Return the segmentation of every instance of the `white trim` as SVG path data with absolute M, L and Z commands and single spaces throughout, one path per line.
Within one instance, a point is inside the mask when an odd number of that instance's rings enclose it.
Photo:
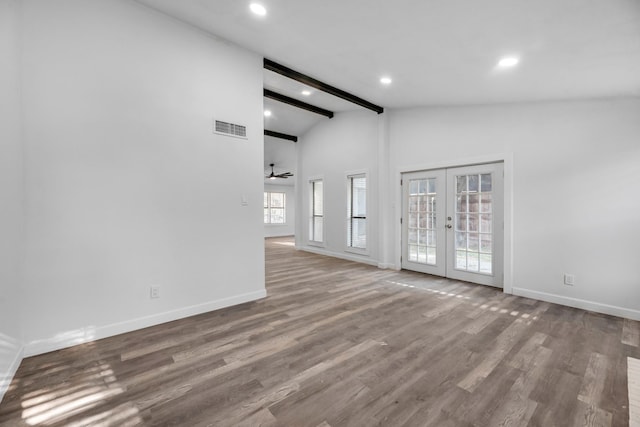
M 344 251 L 345 252 L 363 256 L 370 256 L 370 251 L 367 249 L 345 246 Z
M 640 321 L 640 311 L 596 302 L 553 294 L 515 287 L 511 289 L 514 296 L 515 295 L 545 301 L 562 305 L 591 311 L 630 319 Z
M 325 220 L 325 183 L 323 175 L 308 177 L 307 192 L 308 198 L 307 209 L 307 226 L 306 228 L 307 244 L 319 247 L 324 247 L 326 238 L 324 218 Z M 314 192 L 313 183 L 321 180 L 322 184 L 322 196 L 323 212 L 322 216 L 323 220 L 322 235 L 322 241 L 311 240 L 311 232 L 313 213 Z
M 1 402 L 11 383 L 24 357 L 24 347 L 21 346 L 16 353 L 14 359 L 10 365 L 8 371 L 4 373 L 1 373 L 2 377 L 0 379 L 0 402 Z
M 296 247 L 296 249 L 304 251 L 321 255 L 333 257 L 342 259 L 366 264 L 378 267 L 378 260 L 364 258 L 359 256 L 355 256 L 348 253 L 330 251 L 325 249 L 312 246 L 304 246 L 302 247 Z
M 241 294 L 230 297 L 194 305 L 125 321 L 97 327 L 90 326 L 67 332 L 48 338 L 31 341 L 24 346 L 24 357 L 28 357 L 73 346 L 84 343 L 168 322 L 252 301 L 266 297 L 266 290 L 263 290 Z
M 398 268 L 397 270 L 395 263 L 385 263 L 381 262 L 377 264 L 378 268 L 383 269 L 392 269 L 398 271 L 400 270 Z
M 635 427 L 640 426 L 640 359 L 629 357 L 627 357 L 627 376 L 628 390 L 629 412 L 629 427 Z
M 513 152 L 506 152 L 474 157 L 464 158 L 448 161 L 442 161 L 431 163 L 403 166 L 397 167 L 393 175 L 393 180 L 397 183 L 393 185 L 395 211 L 394 216 L 394 242 L 395 256 L 394 263 L 396 271 L 401 269 L 401 254 L 402 256 L 400 219 L 402 216 L 402 189 L 400 183 L 403 173 L 418 171 L 458 167 L 500 162 L 504 162 L 504 232 L 503 289 L 503 293 L 513 294 L 513 279 L 514 275 L 513 266 L 513 173 Z

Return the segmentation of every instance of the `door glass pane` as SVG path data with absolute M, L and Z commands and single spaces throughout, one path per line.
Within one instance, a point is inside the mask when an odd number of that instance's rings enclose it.
M 490 274 L 492 270 L 492 256 L 493 255 L 489 254 L 480 253 L 479 255 L 480 259 L 480 272 Z
M 482 174 L 481 177 L 481 192 L 491 192 L 492 190 L 492 179 L 491 174 Z
M 408 257 L 409 261 L 425 264 L 436 265 L 436 241 L 435 237 L 436 225 L 435 203 L 436 195 L 436 178 L 425 178 L 423 179 L 413 179 L 409 181 L 408 212 L 408 221 L 407 225 L 408 241 Z
M 416 245 L 409 245 L 409 255 L 408 257 L 410 261 L 417 262 L 418 260 L 418 246 Z
M 418 242 L 417 235 L 418 231 L 415 229 L 410 229 L 408 232 L 408 242 L 410 245 L 413 244 L 417 244 Z
M 492 214 L 492 174 L 471 174 L 467 175 L 456 176 L 455 231 L 455 243 L 456 255 L 455 268 L 459 270 L 489 274 L 493 273 L 492 243 L 493 219 Z

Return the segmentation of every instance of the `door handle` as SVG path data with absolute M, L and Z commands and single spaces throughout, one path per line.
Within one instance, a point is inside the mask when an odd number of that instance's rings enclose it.
M 452 227 L 452 225 L 451 224 L 447 224 L 445 227 L 449 229 L 453 228 Z

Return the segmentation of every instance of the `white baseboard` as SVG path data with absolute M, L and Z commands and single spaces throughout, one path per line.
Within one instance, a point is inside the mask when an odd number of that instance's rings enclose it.
M 397 267 L 395 263 L 378 263 L 377 266 L 381 269 L 392 269 L 398 271 L 401 269 Z
M 248 293 L 181 308 L 121 322 L 95 327 L 91 326 L 67 332 L 48 338 L 31 341 L 24 346 L 24 357 L 33 356 L 116 335 L 188 317 L 235 305 L 260 299 L 266 297 L 266 289 Z
M 296 249 L 305 251 L 321 255 L 333 257 L 366 264 L 378 267 L 378 263 L 377 260 L 355 254 L 349 253 L 336 252 L 324 249 L 319 247 L 309 246 L 303 246 L 299 247 L 296 247 Z
M 567 306 L 591 311 L 640 321 L 640 311 L 596 302 L 552 294 L 514 287 L 512 290 L 514 295 L 545 301 Z
M 9 366 L 7 371 L 3 373 L 0 373 L 0 402 L 1 402 L 11 383 L 18 369 L 23 358 L 24 352 L 24 347 L 20 347 L 16 353 L 13 360 Z

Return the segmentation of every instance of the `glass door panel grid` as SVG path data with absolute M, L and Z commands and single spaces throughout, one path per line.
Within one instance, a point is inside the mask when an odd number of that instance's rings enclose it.
M 455 269 L 460 270 L 491 275 L 493 271 L 492 212 L 492 174 L 473 174 L 456 176 L 455 233 L 455 246 L 456 252 Z
M 436 178 L 430 178 L 428 179 L 418 179 L 410 180 L 409 185 L 409 199 L 408 222 L 407 226 L 408 232 L 408 260 L 414 262 L 432 265 L 436 264 Z

